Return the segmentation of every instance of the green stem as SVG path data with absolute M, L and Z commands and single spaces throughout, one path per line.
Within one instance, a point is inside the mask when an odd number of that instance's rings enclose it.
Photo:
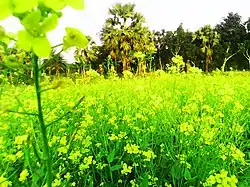
M 34 53 L 32 59 L 34 70 L 34 77 L 36 93 L 38 109 L 38 117 L 40 125 L 40 129 L 43 141 L 43 151 L 44 161 L 46 162 L 47 176 L 47 187 L 51 187 L 52 185 L 52 164 L 48 141 L 45 123 L 44 124 L 44 119 L 43 115 L 41 97 L 40 76 L 40 72 L 38 62 L 38 58 Z

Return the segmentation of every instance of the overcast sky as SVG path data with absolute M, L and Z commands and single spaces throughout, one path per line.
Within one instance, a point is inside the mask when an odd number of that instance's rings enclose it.
M 243 18 L 245 21 L 250 15 L 250 0 L 85 0 L 85 10 L 81 11 L 77 11 L 70 8 L 63 9 L 64 15 L 60 20 L 59 26 L 49 34 L 50 41 L 54 44 L 60 43 L 64 34 L 64 29 L 66 26 L 70 26 L 78 28 L 84 33 L 91 36 L 99 43 L 97 34 L 101 29 L 108 15 L 108 9 L 114 4 L 120 2 L 131 2 L 136 4 L 136 10 L 142 13 L 146 17 L 147 25 L 153 30 L 159 30 L 163 29 L 168 30 L 175 30 L 182 21 L 185 29 L 193 30 L 197 29 L 205 24 L 211 24 L 212 26 L 220 22 L 223 17 L 227 16 L 228 12 L 238 12 Z M 21 28 L 22 28 L 18 21 L 14 18 L 11 17 L 3 21 L 0 21 L 0 25 L 2 25 L 10 32 L 15 32 Z

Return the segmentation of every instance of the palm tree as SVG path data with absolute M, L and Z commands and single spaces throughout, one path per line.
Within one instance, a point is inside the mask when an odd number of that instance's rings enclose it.
M 92 63 L 97 60 L 97 55 L 96 44 L 90 36 L 87 36 L 87 38 L 89 42 L 88 47 L 84 49 L 78 48 L 76 48 L 74 55 L 75 59 L 79 64 L 80 62 L 80 71 L 84 77 L 85 75 L 86 66 L 88 65 L 90 70 L 92 67 Z
M 56 76 L 59 76 L 62 71 L 66 73 L 67 66 L 67 62 L 66 61 L 62 56 L 60 52 L 58 53 L 57 54 L 55 50 L 52 50 L 50 57 L 50 58 L 44 60 L 43 65 L 44 70 L 48 72 L 49 75 L 52 75 L 53 71 L 54 72 Z
M 193 40 L 197 40 L 201 41 L 201 52 L 205 54 L 206 60 L 206 67 L 205 71 L 208 72 L 209 70 L 209 63 L 211 62 L 213 53 L 213 47 L 219 43 L 220 35 L 209 25 L 205 25 L 204 27 L 199 29 L 194 35 L 194 36 Z
M 136 5 L 132 4 L 124 4 L 126 5 L 119 4 L 115 4 L 109 11 L 110 16 L 107 20 L 101 32 L 101 39 L 103 43 L 105 50 L 109 51 L 109 55 L 110 55 L 113 61 L 122 63 L 122 71 L 124 71 L 131 68 L 131 63 L 134 57 L 133 54 L 140 51 L 145 52 L 148 48 L 147 46 L 151 41 L 149 36 L 151 35 L 148 28 L 144 27 L 145 19 L 143 15 L 134 11 Z M 151 45 L 151 48 L 155 46 Z

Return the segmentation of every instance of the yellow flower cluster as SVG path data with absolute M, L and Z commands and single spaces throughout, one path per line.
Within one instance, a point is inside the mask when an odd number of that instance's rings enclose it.
M 29 175 L 29 173 L 27 169 L 24 169 L 20 174 L 19 181 L 21 182 L 25 182 L 23 181 L 27 180 L 27 178 Z
M 247 163 L 246 162 L 244 158 L 245 156 L 246 155 L 233 144 L 229 144 L 226 146 L 222 144 L 220 144 L 220 155 L 223 160 L 225 160 L 229 157 L 231 157 L 234 159 L 231 161 L 238 161 L 242 163 L 243 165 Z
M 140 150 L 140 147 L 134 144 L 127 144 L 124 148 L 125 151 L 130 154 L 141 154 L 145 157 L 147 157 L 143 160 L 145 161 L 149 161 L 155 158 L 156 158 L 156 156 L 152 150 L 144 151 Z
M 0 186 L 3 187 L 8 187 L 12 186 L 12 182 L 10 181 L 8 181 L 8 179 L 2 176 L 0 176 Z
M 124 150 L 130 154 L 140 154 L 141 152 L 140 147 L 134 144 L 127 144 L 124 148 Z
M 153 186 L 158 185 L 155 183 L 159 180 L 158 179 L 157 177 L 153 177 L 150 175 L 148 175 L 148 179 L 149 179 L 148 185 Z
M 69 158 L 71 160 L 72 160 L 73 163 L 77 161 L 78 158 L 82 156 L 81 152 L 78 150 L 76 151 L 71 151 Z
M 127 175 L 132 172 L 132 168 L 134 167 L 130 166 L 129 166 L 125 163 L 124 162 L 121 172 L 122 174 Z
M 194 103 L 191 103 L 187 105 L 182 108 L 182 112 L 184 112 L 188 114 L 196 113 L 198 111 L 198 107 L 196 103 L 192 102 Z
M 143 150 L 142 155 L 146 157 L 144 160 L 146 161 L 150 161 L 152 159 L 156 158 L 156 156 L 153 151 L 149 150 L 148 151 L 144 151 Z
M 189 122 L 185 122 L 181 124 L 180 127 L 180 132 L 184 133 L 186 135 L 194 135 L 195 133 L 194 126 L 193 125 L 188 123 Z
M 214 175 L 209 176 L 206 181 L 203 185 L 205 187 L 213 186 L 213 185 L 217 184 L 217 187 L 237 187 L 238 180 L 235 175 L 233 175 L 230 177 L 228 176 L 228 172 L 225 170 L 223 169 L 220 171 L 221 172 Z
M 83 162 L 85 163 L 82 163 L 79 167 L 80 171 L 82 171 L 89 168 L 89 167 L 92 163 L 95 164 L 95 161 L 93 161 L 93 156 L 87 156 L 89 157 L 85 157 Z
M 127 139 L 127 133 L 125 132 L 120 132 L 118 135 L 112 134 L 107 138 L 111 141 L 112 141 L 124 139 Z
M 25 144 L 28 138 L 28 135 L 24 135 L 20 136 L 16 136 L 15 139 L 14 143 L 16 144 L 18 149 L 22 148 L 21 147 L 21 145 Z
M 201 136 L 201 140 L 206 144 L 209 145 L 213 143 L 215 141 L 213 141 L 215 136 L 216 136 L 217 131 L 218 133 L 218 128 L 212 128 L 205 126 L 202 130 Z

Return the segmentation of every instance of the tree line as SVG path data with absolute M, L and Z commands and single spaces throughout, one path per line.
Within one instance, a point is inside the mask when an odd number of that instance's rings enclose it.
M 160 70 L 171 72 L 189 71 L 197 69 L 208 72 L 218 69 L 222 71 L 235 70 L 250 70 L 250 19 L 243 21 L 241 16 L 237 13 L 230 12 L 222 21 L 215 26 L 206 25 L 194 32 L 185 29 L 181 23 L 175 31 L 168 31 L 164 29 L 160 31 L 152 31 L 145 26 L 146 20 L 144 16 L 140 13 L 135 11 L 135 4 L 122 4 L 118 3 L 109 9 L 109 16 L 106 20 L 100 34 L 101 45 L 97 45 L 89 36 L 88 38 L 89 42 L 88 47 L 84 49 L 76 48 L 74 55 L 75 59 L 75 63 L 69 65 L 60 52 L 52 51 L 51 57 L 44 60 L 44 72 L 50 75 L 71 74 L 77 72 L 84 75 L 88 69 L 93 69 L 107 76 L 111 71 L 121 75 L 125 71 L 129 71 L 133 73 L 138 74 Z M 29 63 L 29 54 L 15 48 L 9 48 L 5 46 L 0 53 L 0 60 L 4 61 L 12 61 L 16 59 L 25 63 Z M 3 57 L 7 54 L 7 58 Z

